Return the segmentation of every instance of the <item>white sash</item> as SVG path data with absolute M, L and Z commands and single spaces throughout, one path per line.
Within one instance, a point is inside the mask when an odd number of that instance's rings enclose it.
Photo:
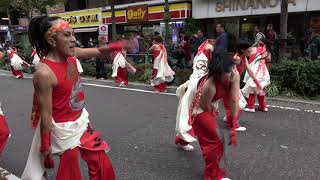
M 156 75 L 151 81 L 151 85 L 153 86 L 158 85 L 164 82 L 171 82 L 174 78 L 175 72 L 172 70 L 167 61 L 167 55 L 165 51 L 161 49 L 159 54 L 154 60 L 154 66 L 153 68 L 158 70 Z
M 117 77 L 117 72 L 119 67 L 124 68 L 126 67 L 126 62 L 125 58 L 122 54 L 121 52 L 118 52 L 114 59 L 112 69 L 113 69 L 112 76 L 113 77 Z

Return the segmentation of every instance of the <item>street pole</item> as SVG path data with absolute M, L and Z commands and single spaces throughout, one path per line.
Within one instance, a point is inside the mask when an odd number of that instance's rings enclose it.
M 282 0 L 281 2 L 281 6 L 280 23 L 280 40 L 279 53 L 279 57 L 278 62 L 280 62 L 284 59 L 286 50 L 287 38 L 287 30 L 288 12 L 288 0 Z
M 111 0 L 111 10 L 112 26 L 112 40 L 115 41 L 117 40 L 116 33 L 117 33 L 116 30 L 116 23 L 115 12 L 114 1 L 116 0 Z
M 165 8 L 164 6 L 165 14 L 164 18 L 165 24 L 165 41 L 167 47 L 169 45 L 170 33 L 169 24 L 170 18 L 169 7 L 168 0 L 165 0 Z

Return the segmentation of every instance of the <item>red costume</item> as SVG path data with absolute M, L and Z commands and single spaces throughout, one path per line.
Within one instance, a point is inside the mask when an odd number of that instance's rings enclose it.
M 2 153 L 9 137 L 10 132 L 7 124 L 5 116 L 2 113 L 0 108 L 0 157 Z

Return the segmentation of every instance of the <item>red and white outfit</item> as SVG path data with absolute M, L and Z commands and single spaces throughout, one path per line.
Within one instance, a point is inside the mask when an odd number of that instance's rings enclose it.
M 186 91 L 181 100 L 181 106 L 178 111 L 177 120 L 176 129 L 179 136 L 176 136 L 176 143 L 187 144 L 192 141 L 196 141 L 195 136 L 198 139 L 205 163 L 204 178 L 206 180 L 220 180 L 226 176 L 226 169 L 220 167 L 219 165 L 222 157 L 224 153 L 224 146 L 219 131 L 219 127 L 216 121 L 216 115 L 215 111 L 211 112 L 208 112 L 201 109 L 198 104 L 200 100 L 199 92 L 201 93 L 203 84 L 207 80 L 207 76 L 192 80 L 189 81 L 188 87 Z M 215 104 L 219 99 L 229 97 L 229 85 L 224 83 L 219 80 L 215 80 L 216 93 L 212 100 L 212 103 Z
M 81 158 L 87 162 L 90 180 L 115 180 L 115 175 L 111 163 L 104 151 L 109 149 L 107 143 L 100 138 L 101 135 L 97 132 L 92 130 L 89 125 L 89 115 L 85 108 L 85 101 L 84 90 L 81 84 L 80 78 L 75 58 L 69 58 L 64 62 L 56 62 L 46 59 L 40 61 L 45 64 L 52 70 L 56 77 L 57 81 L 57 85 L 53 88 L 52 95 L 52 125 L 49 140 L 51 141 L 52 155 L 60 155 L 60 161 L 56 179 L 59 180 L 82 180 L 81 174 L 78 162 L 78 154 L 80 151 Z M 28 159 L 26 166 L 21 178 L 23 180 L 40 180 L 44 178 L 45 168 L 41 161 L 40 144 L 42 141 L 43 134 L 40 134 L 40 126 L 39 119 L 40 115 L 37 97 L 34 96 L 34 100 L 32 116 L 32 124 L 36 129 Z
M 208 63 L 211 58 L 211 51 L 204 48 L 209 44 L 208 40 L 206 40 L 199 46 L 198 51 L 195 57 L 194 56 L 193 65 L 193 72 L 190 77 L 190 79 L 194 79 L 202 76 L 208 72 Z
M 126 61 L 125 56 L 122 52 L 116 52 L 116 55 L 113 61 L 113 65 L 112 70 L 113 68 L 112 77 L 116 78 L 115 79 L 115 83 L 119 83 L 121 87 L 123 84 L 124 86 L 128 86 L 128 79 L 127 70 L 130 72 L 135 73 L 136 71 L 136 70 L 131 64 Z
M 249 67 L 256 77 L 256 81 L 251 78 L 248 72 L 246 72 L 244 78 L 243 83 L 244 81 L 245 85 L 241 90 L 243 94 L 247 99 L 247 106 L 246 111 L 254 112 L 255 110 L 255 97 L 257 96 L 259 104 L 259 109 L 265 111 L 267 111 L 267 105 L 265 99 L 265 94 L 263 90 L 266 87 L 270 84 L 270 76 L 264 59 L 262 59 L 262 55 L 265 51 L 265 49 L 263 48 L 257 48 L 257 52 L 249 56 Z
M 22 71 L 24 67 L 28 67 L 31 66 L 20 57 L 18 55 L 16 49 L 10 49 L 6 51 L 10 60 L 11 69 L 12 73 L 17 79 L 21 78 L 21 79 L 23 78 L 23 74 Z
M 36 70 L 37 68 L 38 70 L 38 66 L 40 62 L 40 59 L 35 49 L 34 49 L 31 55 L 32 58 L 33 56 L 33 60 L 32 63 Z
M 6 121 L 6 117 L 5 117 L 0 104 L 0 158 L 3 151 L 8 139 L 10 135 L 10 131 L 8 127 L 8 125 Z
M 158 46 L 162 49 L 159 51 L 153 51 L 154 61 L 154 62 L 151 80 L 151 84 L 155 89 L 155 91 L 162 92 L 166 91 L 166 82 L 171 82 L 174 78 L 175 73 L 174 72 L 169 65 L 168 62 L 166 49 L 163 44 L 158 44 Z

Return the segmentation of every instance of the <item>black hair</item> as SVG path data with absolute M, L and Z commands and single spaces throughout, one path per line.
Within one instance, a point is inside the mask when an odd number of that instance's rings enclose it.
M 162 43 L 163 41 L 162 37 L 159 35 L 158 35 L 154 37 L 153 36 L 153 40 L 157 42 L 158 43 Z
M 236 52 L 239 54 L 243 54 L 241 50 L 245 50 L 251 47 L 253 43 L 248 39 L 242 38 L 243 39 L 239 39 L 236 46 Z
M 209 73 L 208 71 L 209 76 L 219 76 L 223 73 L 228 73 L 232 71 L 232 67 L 236 64 L 235 63 L 232 59 L 231 55 L 226 52 L 217 52 L 219 53 L 214 53 L 210 62 L 209 61 L 208 67 Z
M 225 24 L 221 23 L 216 24 L 221 26 L 220 27 L 224 29 L 225 31 Z
M 50 46 L 45 38 L 45 34 L 52 26 L 52 22 L 62 18 L 56 16 L 52 17 L 46 16 L 39 16 L 31 19 L 28 30 L 28 34 L 31 45 L 36 49 L 37 54 L 41 57 L 46 56 L 50 49 Z
M 263 38 L 259 40 L 261 41 L 265 44 L 266 48 L 266 49 L 268 52 L 272 52 L 270 45 L 270 44 L 266 38 Z
M 185 35 L 183 38 L 185 42 L 186 41 L 190 40 L 190 36 L 189 35 Z

